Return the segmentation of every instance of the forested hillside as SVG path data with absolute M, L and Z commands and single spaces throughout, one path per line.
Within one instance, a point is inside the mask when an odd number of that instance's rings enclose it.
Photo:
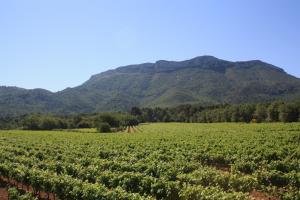
M 87 81 L 78 87 L 66 89 L 56 93 L 52 93 L 48 91 L 39 89 L 33 90 L 28 90 L 11 87 L 0 87 L 0 115 L 4 116 L 9 115 L 17 115 L 32 112 L 63 114 L 78 113 L 85 113 L 105 111 L 128 111 L 132 107 L 136 106 L 141 107 L 170 107 L 185 104 L 192 104 L 213 105 L 220 104 L 257 103 L 268 102 L 276 100 L 291 100 L 300 98 L 300 79 L 299 79 L 288 74 L 282 69 L 258 60 L 243 62 L 232 62 L 223 60 L 210 56 L 201 56 L 193 59 L 179 62 L 162 60 L 155 63 L 149 63 L 120 67 L 114 70 L 110 70 L 93 76 Z

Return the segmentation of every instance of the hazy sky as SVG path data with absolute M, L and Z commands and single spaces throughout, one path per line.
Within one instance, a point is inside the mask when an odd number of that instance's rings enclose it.
M 259 59 L 283 68 L 289 73 L 300 78 L 300 0 L 294 0 L 80 0 L 0 0 L 0 85 L 17 86 L 27 88 L 44 88 L 54 91 L 76 86 L 87 80 L 91 75 L 123 65 L 154 61 L 162 59 L 169 60 L 183 60 L 202 55 L 212 55 L 219 58 L 233 61 Z

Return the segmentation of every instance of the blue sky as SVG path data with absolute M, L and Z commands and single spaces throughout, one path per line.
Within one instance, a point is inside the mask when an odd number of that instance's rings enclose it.
M 88 79 L 92 75 L 116 67 L 131 64 L 156 61 L 161 59 L 170 60 L 183 60 L 202 55 L 212 55 L 219 58 L 233 61 L 259 59 L 283 68 L 289 73 L 300 78 L 300 0 L 294 0 L 131 0 L 6 0 L 0 0 L 0 85 L 15 86 L 27 88 L 43 88 L 55 91 L 79 85 Z

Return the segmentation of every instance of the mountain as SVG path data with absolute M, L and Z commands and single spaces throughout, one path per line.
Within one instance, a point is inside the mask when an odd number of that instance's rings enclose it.
M 107 111 L 128 110 L 133 106 L 148 107 L 159 106 L 163 107 L 189 103 L 215 104 L 226 103 L 251 103 L 264 102 L 276 100 L 292 100 L 300 97 L 300 79 L 287 74 L 283 69 L 258 60 L 239 62 L 232 62 L 223 60 L 210 56 L 201 56 L 189 60 L 177 62 L 161 60 L 154 63 L 147 63 L 116 68 L 93 76 L 87 81 L 78 87 L 72 88 L 68 88 L 62 91 L 55 93 L 40 89 L 29 90 L 13 87 L 0 87 L 0 115 L 19 114 L 34 112 L 65 114 L 77 112 L 84 112 Z

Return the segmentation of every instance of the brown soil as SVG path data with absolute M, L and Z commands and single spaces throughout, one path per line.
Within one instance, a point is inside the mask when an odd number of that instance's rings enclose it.
M 231 172 L 231 168 L 226 166 L 221 166 L 223 167 L 217 167 L 218 170 L 222 170 L 221 171 L 230 173 Z
M 280 200 L 280 198 L 273 196 L 267 194 L 259 191 L 253 190 L 250 194 L 250 199 L 253 200 Z M 210 165 L 212 166 L 219 170 L 223 172 L 230 173 L 231 171 L 231 167 L 228 165 L 222 164 L 218 164 L 217 163 Z
M 124 128 L 123 131 L 129 133 L 143 132 L 136 126 L 128 126 Z
M 231 166 L 230 165 L 215 163 L 211 164 L 208 165 L 214 167 L 217 169 L 223 172 L 227 172 L 230 173 L 231 171 Z
M 7 188 L 0 188 L 0 200 L 8 200 L 8 193 Z
M 268 194 L 258 191 L 254 190 L 250 193 L 250 199 L 255 200 L 280 200 L 280 198 L 268 195 Z
M 136 128 L 133 126 L 128 126 L 127 129 L 127 133 L 133 133 L 137 132 Z
M 135 127 L 136 131 L 141 132 L 143 131 L 137 127 Z
M 6 184 L 6 186 L 13 186 L 17 188 L 19 190 L 29 193 L 33 193 L 34 190 L 33 190 L 32 186 L 25 185 L 16 181 L 12 180 L 9 180 L 3 177 L 0 177 L 0 182 L 4 184 Z M 41 190 L 37 196 L 37 197 L 42 200 L 55 200 L 55 194 L 51 193 L 49 193 L 49 199 L 48 197 L 48 193 L 42 191 Z M 0 200 L 8 200 L 8 192 L 7 187 L 4 187 L 0 188 Z

